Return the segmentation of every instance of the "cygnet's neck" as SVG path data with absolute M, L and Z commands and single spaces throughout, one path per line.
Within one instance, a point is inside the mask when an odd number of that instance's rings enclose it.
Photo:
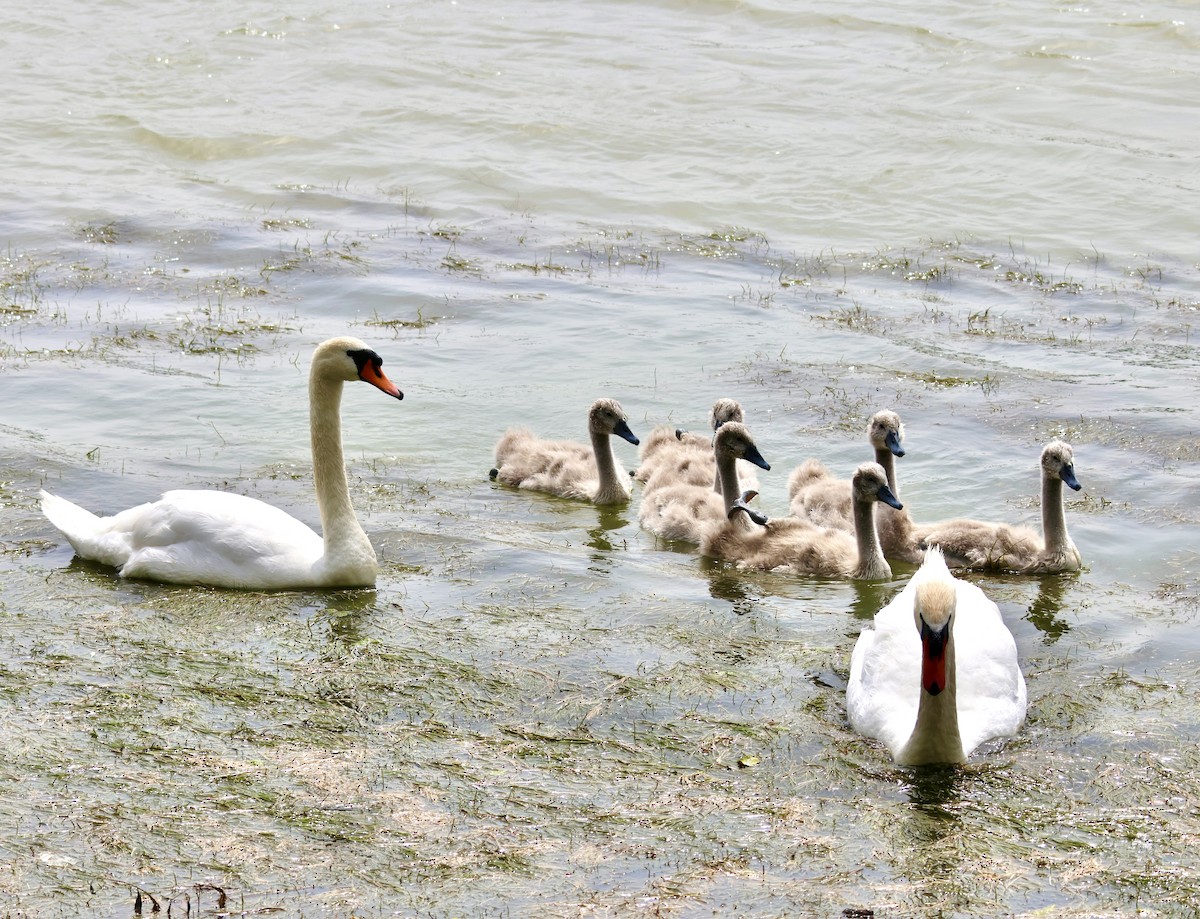
M 356 516 L 351 502 L 345 469 L 341 435 L 340 410 L 343 382 L 339 379 L 321 378 L 315 373 L 310 380 L 310 426 L 314 482 L 321 517 L 327 567 L 335 571 L 345 566 L 375 565 L 374 551 Z
M 891 577 L 892 571 L 883 554 L 875 522 L 875 509 L 876 501 L 857 497 L 853 501 L 854 524 L 858 553 L 858 562 L 853 577 L 865 579 L 886 579 Z
M 1058 475 L 1043 471 L 1041 509 L 1045 552 L 1056 555 L 1064 553 L 1072 544 L 1067 530 L 1063 500 L 1063 481 Z
M 906 765 L 964 762 L 966 758 L 962 745 L 958 722 L 954 642 L 952 632 L 947 638 L 945 650 L 945 686 L 939 694 L 933 695 L 921 687 L 916 723 L 908 740 L 895 757 L 897 764 Z
M 619 473 L 609 434 L 594 429 L 589 432 L 597 469 L 598 487 L 594 502 L 598 504 L 615 503 L 626 500 L 629 494 Z
M 875 446 L 875 461 L 884 469 L 889 488 L 896 497 L 899 498 L 899 493 L 896 480 L 895 465 L 895 456 L 889 447 L 885 444 L 880 446 Z

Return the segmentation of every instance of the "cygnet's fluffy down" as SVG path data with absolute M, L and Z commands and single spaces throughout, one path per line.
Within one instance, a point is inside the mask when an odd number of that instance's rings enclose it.
M 1082 558 L 1067 530 L 1063 500 L 1063 483 L 1075 491 L 1081 488 L 1075 476 L 1072 447 L 1059 439 L 1045 445 L 1040 456 L 1042 535 L 1028 527 L 966 519 L 955 519 L 933 524 L 917 524 L 913 534 L 922 550 L 934 546 L 940 547 L 950 565 L 958 568 L 1005 570 L 1019 573 L 1038 574 L 1080 570 Z
M 698 543 L 706 530 L 725 524 L 729 513 L 736 507 L 744 507 L 745 496 L 738 491 L 736 463 L 748 462 L 768 471 L 770 467 L 763 458 L 745 425 L 737 422 L 725 422 L 716 433 L 712 450 L 719 473 L 718 478 L 722 486 L 720 495 L 713 491 L 710 482 L 665 484 L 643 493 L 638 518 L 645 529 L 663 538 Z M 733 528 L 747 526 L 747 522 L 741 519 L 728 524 Z
M 712 491 L 720 493 L 721 487 L 714 455 L 715 436 L 723 424 L 732 422 L 744 423 L 744 413 L 740 404 L 734 399 L 721 398 L 714 403 L 709 416 L 709 424 L 714 433 L 712 438 L 665 426 L 657 426 L 646 439 L 639 451 L 639 466 L 633 477 L 644 484 L 644 494 L 659 488 L 681 484 L 710 485 Z M 751 464 L 742 461 L 737 466 L 741 491 L 758 491 L 759 485 Z
M 877 463 L 865 463 L 858 467 L 852 479 L 853 506 L 856 524 L 854 536 L 843 530 L 820 526 L 799 517 L 773 518 L 763 526 L 747 528 L 729 523 L 711 528 L 704 533 L 701 548 L 705 554 L 737 563 L 740 567 L 784 571 L 833 577 L 884 579 L 891 577 L 891 569 L 883 555 L 874 523 L 876 503 L 882 502 L 896 508 L 901 507 L 888 486 L 884 470 Z
M 854 522 L 850 480 L 835 478 L 820 460 L 810 459 L 798 466 L 791 474 L 788 487 L 791 513 L 819 525 L 853 532 Z M 873 449 L 876 461 L 884 470 L 892 493 L 899 498 L 894 459 L 906 455 L 903 448 L 904 428 L 898 414 L 886 409 L 872 416 L 867 427 L 868 440 Z M 917 564 L 923 556 L 913 532 L 913 524 L 908 510 L 883 506 L 877 513 L 876 524 L 885 558 Z
M 604 398 L 596 401 L 589 409 L 588 424 L 591 446 L 572 441 L 555 441 L 539 438 L 526 429 L 516 428 L 507 431 L 495 447 L 495 466 L 490 473 L 492 478 L 507 485 L 602 504 L 624 503 L 629 500 L 631 491 L 628 476 L 615 458 L 610 439 L 614 434 L 635 445 L 640 442 L 629 428 L 624 411 L 616 400 Z

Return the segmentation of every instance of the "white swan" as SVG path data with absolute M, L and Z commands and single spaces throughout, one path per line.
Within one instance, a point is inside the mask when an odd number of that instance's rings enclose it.
M 726 523 L 735 506 L 744 509 L 754 521 L 766 522 L 744 504 L 747 495 L 739 491 L 737 464 L 743 460 L 766 470 L 770 469 L 745 426 L 737 422 L 725 422 L 717 430 L 712 448 L 717 468 L 717 479 L 723 488 L 720 495 L 713 491 L 707 480 L 664 484 L 643 493 L 639 513 L 639 521 L 644 528 L 662 538 L 700 543 L 704 531 Z M 728 525 L 733 527 L 746 526 L 740 519 Z M 655 478 L 665 471 L 660 469 Z
M 728 524 L 709 528 L 703 535 L 700 548 L 704 554 L 734 562 L 740 567 L 859 579 L 888 579 L 892 573 L 880 546 L 875 524 L 875 505 L 880 502 L 899 508 L 903 506 L 891 493 L 882 467 L 874 463 L 864 463 L 858 467 L 852 479 L 852 487 L 855 528 L 853 536 L 843 530 L 819 526 L 806 519 L 795 517 L 772 518 L 760 527 L 749 528 Z M 729 514 L 735 518 L 745 507 L 732 509 Z
M 797 517 L 806 518 L 819 525 L 853 532 L 854 521 L 850 479 L 835 479 L 820 460 L 810 459 L 798 466 L 790 475 L 788 486 L 791 513 Z M 867 434 L 877 463 L 884 469 L 889 487 L 895 497 L 900 498 L 896 475 L 895 459 L 906 455 L 902 445 L 904 430 L 900 417 L 894 411 L 884 410 L 873 415 L 868 423 Z M 909 511 L 888 506 L 879 509 L 876 524 L 883 552 L 888 559 L 917 563 L 921 561 L 924 551 L 917 546 Z
M 376 555 L 352 508 L 343 460 L 339 408 L 344 381 L 364 380 L 399 400 L 404 396 L 381 370 L 382 359 L 357 338 L 343 337 L 325 341 L 314 351 L 309 378 L 310 414 L 313 473 L 324 539 L 305 524 L 281 510 L 256 499 L 216 490 L 172 490 L 160 499 L 103 519 L 59 497 L 41 491 L 42 511 L 64 535 L 80 557 L 119 567 L 120 575 L 174 583 L 257 590 L 321 587 L 368 587 L 374 585 L 377 572 Z
M 495 446 L 496 465 L 490 472 L 491 478 L 511 486 L 554 494 L 563 497 L 591 501 L 599 505 L 628 502 L 631 491 L 627 475 L 619 468 L 609 437 L 614 434 L 635 445 L 640 442 L 629 428 L 624 411 L 615 399 L 598 399 L 589 409 L 588 422 L 591 447 L 574 441 L 554 441 L 538 438 L 525 428 L 510 428 Z
M 1034 574 L 1076 571 L 1081 568 L 1081 555 L 1068 534 L 1064 510 L 1062 484 L 1079 491 L 1081 487 L 1075 476 L 1072 448 L 1059 439 L 1045 445 L 1040 456 L 1042 535 L 1030 528 L 965 519 L 955 519 L 933 524 L 916 524 L 914 534 L 920 549 L 939 545 L 951 565 L 962 568 L 1003 570 Z
M 883 742 L 898 764 L 962 763 L 979 744 L 990 738 L 1015 734 L 1026 713 L 1026 685 L 1018 663 L 1015 642 L 995 604 L 977 587 L 951 576 L 941 552 L 932 548 L 905 588 L 874 617 L 874 628 L 863 629 L 852 653 L 847 694 L 848 718 L 856 731 Z

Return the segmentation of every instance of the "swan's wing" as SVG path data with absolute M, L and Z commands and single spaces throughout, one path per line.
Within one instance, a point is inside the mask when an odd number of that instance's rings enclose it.
M 852 726 L 861 733 L 882 741 L 894 756 L 908 740 L 916 723 L 920 689 L 921 648 L 912 613 L 912 591 L 907 587 L 875 616 L 875 629 L 863 629 L 852 654 L 850 681 L 847 688 L 847 707 Z
M 176 490 L 165 493 L 159 501 L 133 508 L 111 518 L 112 524 L 128 534 L 131 553 L 120 574 L 129 577 L 145 577 L 177 583 L 204 583 L 225 586 L 259 585 L 269 587 L 276 578 L 284 583 L 303 582 L 303 577 L 324 555 L 323 539 L 305 524 L 283 511 L 256 499 L 219 491 Z
M 958 598 L 954 636 L 956 656 L 959 728 L 964 752 L 968 754 L 978 745 L 989 738 L 1015 734 L 1024 720 L 1027 703 L 1026 684 L 1019 665 L 1016 644 L 996 605 L 975 585 L 958 581 Z

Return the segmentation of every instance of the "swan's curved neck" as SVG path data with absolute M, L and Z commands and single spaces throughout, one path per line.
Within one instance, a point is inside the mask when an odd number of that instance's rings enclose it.
M 612 447 L 610 435 L 599 431 L 591 430 L 590 436 L 598 474 L 598 488 L 594 503 L 600 504 L 617 502 L 625 499 L 628 495 L 621 481 Z
M 314 374 L 310 380 L 310 426 L 314 482 L 321 517 L 326 560 L 335 567 L 347 553 L 362 553 L 364 545 L 374 559 L 374 552 L 358 521 L 351 503 L 345 469 L 341 433 L 340 410 L 343 382 L 337 379 L 323 379 Z
M 900 765 L 917 765 L 933 763 L 953 763 L 965 761 L 958 723 L 954 641 L 952 631 L 945 646 L 945 687 L 938 695 L 932 695 L 922 687 L 915 726 L 908 740 L 895 759 Z
M 882 551 L 875 520 L 875 500 L 862 500 L 856 496 L 853 502 L 854 525 L 858 552 L 858 562 L 854 576 L 858 578 L 871 579 L 883 579 L 890 578 L 892 573 Z
M 1064 552 L 1071 543 L 1068 535 L 1063 500 L 1062 481 L 1057 475 L 1043 474 L 1041 507 L 1044 543 L 1046 551 L 1055 554 Z

